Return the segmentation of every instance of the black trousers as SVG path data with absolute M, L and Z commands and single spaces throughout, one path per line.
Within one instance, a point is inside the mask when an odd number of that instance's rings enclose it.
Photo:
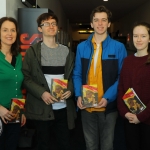
M 0 136 L 0 150 L 16 150 L 17 148 L 19 138 L 20 130 L 21 126 L 20 123 L 14 123 L 4 124 L 2 121 L 3 130 L 1 135 Z
M 127 150 L 150 150 L 150 125 L 145 124 L 143 123 L 135 124 L 129 123 L 129 122 L 126 118 L 125 121 L 125 125 L 124 123 L 125 129 L 125 134 L 126 142 Z
M 68 126 L 67 119 L 67 111 L 65 107 L 64 109 L 56 110 L 54 110 L 54 112 L 55 120 L 45 121 L 35 121 L 34 119 L 35 126 L 37 130 L 37 142 L 38 140 L 37 150 L 53 150 L 51 141 L 50 140 L 51 138 L 55 138 L 56 139 L 57 149 L 60 150 L 70 150 L 70 138 Z M 50 137 L 53 136 L 54 136 L 54 134 L 51 133 L 54 132 L 55 134 L 55 137 Z

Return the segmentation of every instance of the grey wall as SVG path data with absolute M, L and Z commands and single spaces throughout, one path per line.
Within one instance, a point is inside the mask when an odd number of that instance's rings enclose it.
M 6 1 L 2 0 L 0 0 L 1 7 L 0 8 L 0 18 L 6 16 Z
M 11 17 L 13 17 L 17 19 L 18 13 L 17 15 L 18 11 L 18 8 L 25 8 L 26 6 L 22 4 L 21 0 L 6 0 L 6 16 Z
M 150 23 L 150 1 L 147 2 L 131 12 L 116 22 L 112 24 L 111 31 L 112 33 L 112 31 L 115 32 L 119 29 L 120 33 L 124 36 L 127 36 L 125 35 L 130 34 L 130 42 L 127 44 L 129 44 L 129 48 L 132 49 L 134 49 L 132 42 L 131 31 L 132 33 L 132 27 L 135 22 L 143 21 L 146 22 Z
M 145 21 L 150 23 L 150 1 L 148 1 L 148 2 L 138 8 L 132 12 L 131 12 L 127 15 L 121 19 L 119 21 L 121 25 L 121 29 L 123 34 L 127 34 L 131 28 L 134 23 L 134 22 L 139 21 Z

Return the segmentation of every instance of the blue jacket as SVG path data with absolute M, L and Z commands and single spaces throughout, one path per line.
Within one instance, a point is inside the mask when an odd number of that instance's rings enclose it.
M 116 108 L 117 89 L 118 85 L 118 81 L 124 58 L 127 56 L 127 53 L 125 48 L 123 44 L 115 40 L 114 40 L 108 35 L 106 39 L 102 42 L 102 71 L 103 83 L 104 93 L 103 97 L 108 100 L 108 104 L 106 109 L 106 113 L 113 112 L 111 111 L 116 111 L 117 107 Z M 77 48 L 76 58 L 75 65 L 73 73 L 73 79 L 75 92 L 75 96 L 77 96 L 77 97 L 82 95 L 81 91 L 82 87 L 82 85 L 87 84 L 88 74 L 90 66 L 90 65 L 94 51 L 92 42 L 91 41 L 94 34 L 94 33 L 90 35 L 88 39 L 80 43 Z

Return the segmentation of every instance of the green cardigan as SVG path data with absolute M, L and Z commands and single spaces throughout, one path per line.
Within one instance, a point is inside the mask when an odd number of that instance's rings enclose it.
M 21 88 L 23 79 L 23 75 L 21 70 L 22 66 L 22 58 L 20 54 L 17 56 L 16 57 L 16 64 L 15 68 L 7 61 L 5 60 L 5 56 L 0 50 L 0 105 L 1 105 L 7 108 L 10 108 L 11 100 L 11 98 L 22 98 L 22 93 Z

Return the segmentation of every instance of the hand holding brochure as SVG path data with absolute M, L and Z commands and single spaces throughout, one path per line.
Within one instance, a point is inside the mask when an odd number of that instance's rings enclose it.
M 52 79 L 51 89 L 51 93 L 53 97 L 55 97 L 58 101 L 59 102 L 64 102 L 64 100 L 62 98 L 62 94 L 66 92 L 67 88 L 68 80 L 62 79 Z
M 25 99 L 13 98 L 12 99 L 11 107 L 10 110 L 13 111 L 11 112 L 15 114 L 15 118 L 12 120 L 7 123 L 19 123 L 21 118 L 21 111 L 23 111 L 25 103 Z
M 82 105 L 87 108 L 88 107 L 94 107 L 98 105 L 98 92 L 97 85 L 83 85 L 82 88 Z
M 124 101 L 126 105 L 132 113 L 137 114 L 143 111 L 146 107 L 139 98 L 135 92 L 133 88 L 129 88 L 122 98 Z

